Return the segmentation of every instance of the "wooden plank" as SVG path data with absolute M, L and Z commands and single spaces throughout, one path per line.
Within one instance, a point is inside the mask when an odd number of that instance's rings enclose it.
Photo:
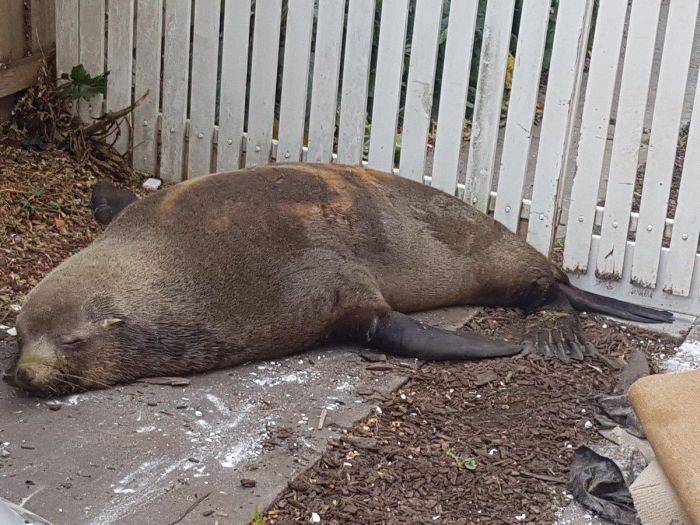
M 72 68 L 80 63 L 79 38 L 79 0 L 56 0 L 55 7 L 56 13 L 55 17 L 56 21 L 56 63 L 57 77 L 59 78 L 64 74 L 70 74 Z M 69 102 L 68 105 L 71 110 L 76 111 L 73 102 Z
M 338 88 L 345 5 L 345 0 L 326 0 L 319 4 L 319 10 L 317 28 L 309 123 L 309 134 L 307 158 L 307 162 L 321 162 L 328 163 L 332 159 L 338 99 Z
M 22 0 L 0 0 L 0 63 L 6 63 L 23 58 L 25 54 L 24 15 L 24 4 Z
M 659 258 L 676 153 L 676 148 L 698 12 L 698 0 L 676 0 L 670 4 L 651 131 L 639 216 L 641 227 L 637 232 L 635 242 L 635 257 L 633 261 L 632 281 L 641 286 L 656 287 Z
M 134 67 L 134 97 L 138 99 L 149 93 L 134 110 L 133 167 L 152 176 L 157 176 L 157 129 L 160 93 L 161 53 L 161 44 L 163 9 L 163 0 L 138 0 L 137 8 L 138 16 L 136 20 L 136 53 Z
M 664 291 L 681 296 L 689 296 L 694 268 L 693 263 L 696 257 L 698 239 L 700 232 L 700 208 L 697 204 L 697 200 L 700 190 L 700 111 L 694 111 L 691 119 L 683 169 L 682 173 L 670 247 L 669 268 L 665 282 Z M 700 108 L 700 84 L 695 91 L 693 108 Z
M 615 0 L 602 0 L 599 8 L 597 25 L 594 39 L 576 162 L 576 169 L 573 182 L 567 226 L 567 234 L 564 253 L 564 269 L 585 272 L 587 268 L 598 194 L 608 133 L 610 115 L 618 68 L 627 4 Z
M 635 246 L 633 242 L 626 241 L 624 262 L 619 281 L 602 280 L 597 278 L 593 272 L 578 275 L 570 274 L 571 283 L 575 286 L 599 294 L 646 306 L 687 314 L 696 317 L 700 309 L 700 254 L 696 255 L 692 264 L 694 269 L 689 296 L 681 296 L 665 293 L 660 285 L 654 289 L 644 288 L 633 284 L 630 279 Z M 671 252 L 666 248 L 662 248 L 659 269 L 659 274 L 663 282 L 670 269 Z M 592 268 L 600 257 L 600 238 L 594 234 L 592 238 L 591 253 L 588 266 Z
M 423 183 L 426 156 L 427 138 L 432 114 L 433 92 L 437 54 L 438 36 L 440 28 L 442 9 L 442 0 L 425 0 L 417 3 L 416 7 L 407 84 L 402 131 L 400 166 L 399 171 L 402 176 Z
M 160 175 L 163 180 L 175 182 L 183 180 L 185 130 L 189 77 L 189 52 L 191 17 L 191 3 L 187 1 L 176 2 L 168 1 L 165 5 L 163 63 L 162 86 L 162 113 Z
M 104 74 L 105 52 L 105 2 L 90 0 L 80 0 L 79 15 L 79 49 L 80 62 L 92 77 Z M 78 101 L 78 112 L 82 120 L 86 122 L 102 115 L 103 95 L 96 95 L 88 101 L 82 100 Z
M 56 62 L 57 74 L 59 78 L 63 74 L 70 74 L 71 69 L 80 62 L 79 45 L 79 0 L 56 0 L 55 8 L 56 12 Z
M 304 130 L 306 115 L 311 43 L 314 15 L 314 0 L 298 0 L 289 5 L 286 28 L 283 78 L 280 111 L 279 140 L 277 152 L 277 161 L 296 162 L 301 159 L 304 137 Z
M 545 45 L 551 0 L 531 0 L 523 3 L 515 64 L 509 102 L 497 192 L 497 197 L 494 215 L 496 219 L 514 232 L 518 229 L 522 197 L 531 143 L 531 138 L 538 98 L 541 72 Z
M 114 111 L 126 107 L 131 103 L 132 85 L 134 5 L 133 0 L 122 0 L 118 2 L 109 2 L 108 15 L 107 54 L 107 69 L 110 73 L 107 78 L 107 88 L 106 107 L 108 111 Z M 128 151 L 130 139 L 131 127 L 128 121 L 122 121 L 118 137 L 109 137 L 109 142 L 116 138 L 115 149 L 122 154 Z
M 35 84 L 39 69 L 43 61 L 43 56 L 39 54 L 37 55 L 13 61 L 6 69 L 0 69 L 0 98 L 19 92 Z M 49 58 L 53 57 L 54 49 L 47 49 L 46 53 Z
M 200 0 L 195 3 L 193 37 L 192 79 L 191 79 L 188 169 L 187 177 L 191 178 L 211 172 L 211 166 L 216 104 L 217 76 L 219 37 L 219 24 L 221 8 L 221 0 Z
M 613 141 L 605 205 L 596 270 L 598 275 L 607 279 L 619 279 L 623 268 L 634 187 L 638 164 L 639 150 L 647 101 L 661 0 L 646 0 L 632 3 L 621 82 L 615 129 Z
M 363 157 L 370 61 L 375 9 L 375 0 L 349 0 L 345 51 L 343 67 L 337 162 L 345 164 L 360 164 Z
M 476 92 L 474 113 L 467 165 L 464 199 L 483 212 L 486 211 L 493 175 L 500 122 L 505 78 L 514 8 L 514 0 L 503 0 L 498 2 L 488 2 L 485 16 L 478 82 Z
M 383 0 L 382 4 L 376 73 L 374 87 L 372 115 L 368 163 L 371 168 L 389 172 L 394 168 L 395 145 L 403 66 L 404 49 L 406 37 L 409 0 Z
M 251 72 L 248 123 L 248 130 L 246 146 L 246 166 L 265 164 L 270 161 L 277 78 L 278 50 L 281 16 L 281 0 L 269 0 L 265 2 L 256 2 Z
M 456 193 L 460 148 L 462 143 L 474 34 L 478 4 L 478 0 L 464 0 L 451 3 L 441 86 L 431 186 L 435 187 L 452 195 Z
M 55 4 L 55 0 L 31 0 L 30 7 L 31 36 L 33 53 L 46 53 L 54 46 L 56 39 Z
M 251 5 L 250 0 L 226 0 L 224 9 L 221 82 L 218 137 L 216 163 L 216 171 L 238 169 L 240 165 L 243 139 L 246 93 Z
M 556 225 L 558 192 L 565 157 L 567 153 L 568 135 L 570 131 L 570 122 L 576 109 L 573 104 L 576 94 L 580 62 L 585 59 L 587 38 L 586 21 L 590 0 L 585 2 L 578 0 L 562 0 L 559 5 L 542 124 L 528 228 L 527 241 L 540 252 L 549 255 Z

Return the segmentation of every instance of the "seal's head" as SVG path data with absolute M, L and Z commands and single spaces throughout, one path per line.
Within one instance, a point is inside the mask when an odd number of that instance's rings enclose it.
M 99 388 L 113 384 L 124 377 L 123 364 L 116 351 L 119 332 L 125 328 L 126 319 L 115 314 L 108 296 L 101 294 L 88 294 L 83 286 L 56 286 L 60 280 L 49 278 L 37 286 L 29 296 L 17 320 L 17 334 L 20 353 L 10 381 L 17 386 L 34 394 L 47 396 L 64 394 L 75 391 Z

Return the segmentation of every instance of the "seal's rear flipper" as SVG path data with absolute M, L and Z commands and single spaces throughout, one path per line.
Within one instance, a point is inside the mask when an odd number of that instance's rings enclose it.
M 93 191 L 91 199 L 91 203 L 96 219 L 100 224 L 105 225 L 109 224 L 115 218 L 130 204 L 138 199 L 134 193 L 126 189 L 114 187 L 108 180 L 103 180 L 98 182 Z
M 459 335 L 449 331 L 426 325 L 408 316 L 395 311 L 389 311 L 372 319 L 367 334 L 369 345 L 392 355 L 403 357 L 412 357 L 427 361 L 448 360 L 468 360 L 515 355 L 521 351 L 521 346 L 512 343 L 474 334 Z
M 564 294 L 571 304 L 576 310 L 594 312 L 610 315 L 622 319 L 644 323 L 669 323 L 674 321 L 674 315 L 670 312 L 641 306 L 581 290 L 565 283 L 560 282 L 558 285 L 559 290 Z

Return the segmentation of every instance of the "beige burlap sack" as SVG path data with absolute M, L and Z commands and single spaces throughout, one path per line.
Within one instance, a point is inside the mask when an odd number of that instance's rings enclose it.
M 633 384 L 629 392 L 631 402 L 666 477 L 673 487 L 691 523 L 700 525 L 700 370 L 691 372 L 653 375 L 642 378 Z

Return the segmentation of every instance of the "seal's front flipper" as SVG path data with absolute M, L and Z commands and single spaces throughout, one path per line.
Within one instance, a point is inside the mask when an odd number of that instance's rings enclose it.
M 138 199 L 134 193 L 126 189 L 114 187 L 108 180 L 102 180 L 97 183 L 92 193 L 91 199 L 91 203 L 97 222 L 102 225 L 106 225 L 113 221 L 127 206 Z
M 619 368 L 620 364 L 601 354 L 585 337 L 582 333 L 578 318 L 574 312 L 564 311 L 557 309 L 543 309 L 532 315 L 528 321 L 524 338 L 522 355 L 536 354 L 547 358 L 554 357 L 568 364 L 572 359 L 580 361 L 587 357 L 599 360 L 613 368 Z
M 468 360 L 515 355 L 521 351 L 521 347 L 515 344 L 474 334 L 461 335 L 424 324 L 408 316 L 395 311 L 389 311 L 371 319 L 367 334 L 367 342 L 373 347 L 395 356 L 417 358 L 428 361 L 447 360 Z

